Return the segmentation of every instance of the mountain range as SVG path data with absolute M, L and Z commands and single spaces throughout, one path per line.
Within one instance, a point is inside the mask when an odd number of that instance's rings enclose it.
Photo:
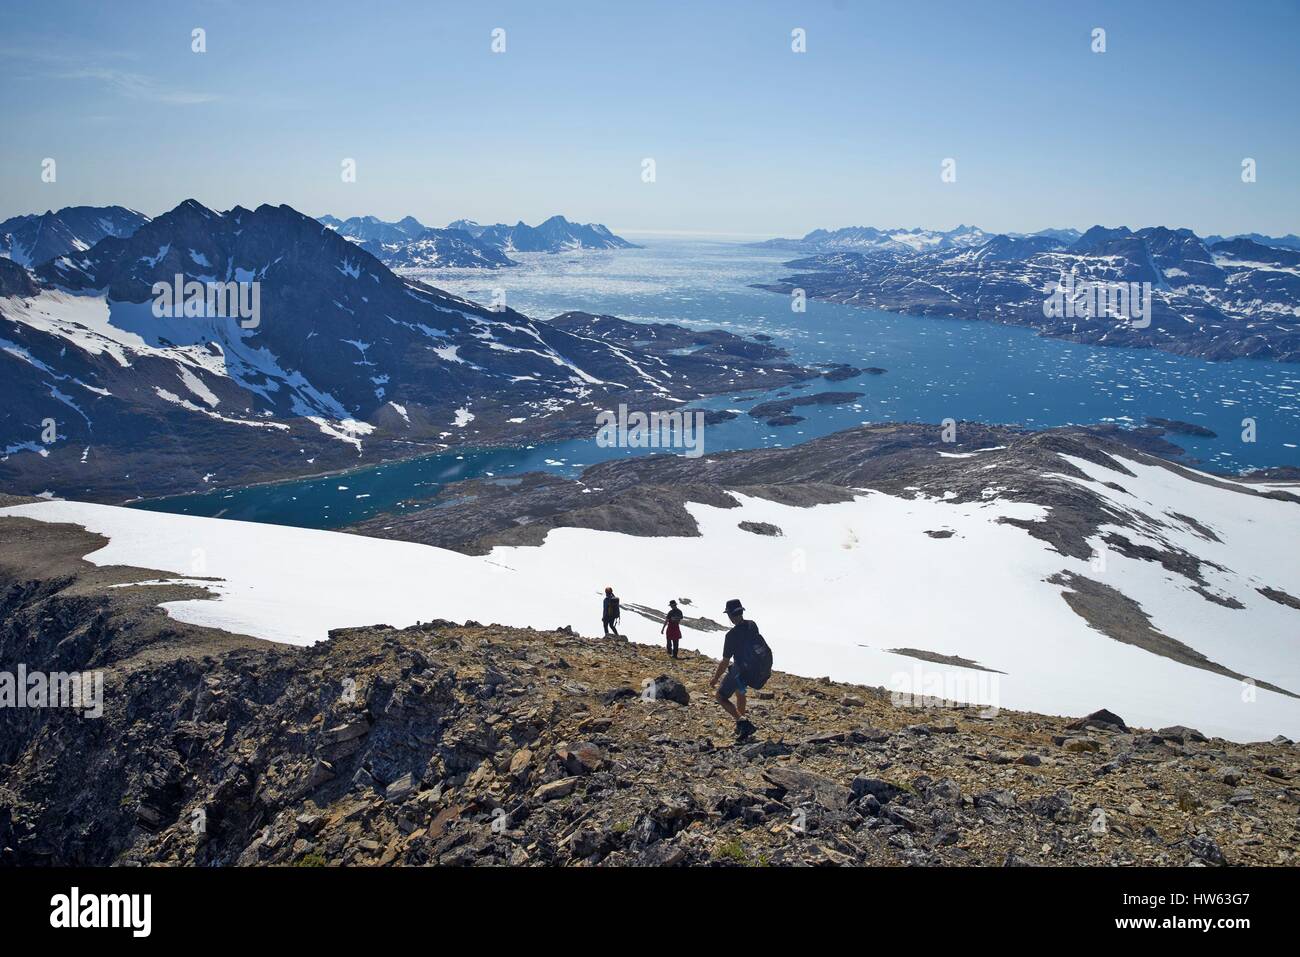
M 559 214 L 534 227 L 524 223 L 483 226 L 469 220 L 458 220 L 444 228 L 426 226 L 411 216 L 390 223 L 371 216 L 352 217 L 345 220 L 327 214 L 318 220 L 393 268 L 499 268 L 517 265 L 506 252 L 568 252 L 580 250 L 630 249 L 638 246 L 612 233 L 605 225 L 572 223 Z M 150 220 L 148 216 L 121 206 L 75 206 L 38 214 L 19 215 L 0 222 L 0 256 L 32 268 L 57 257 L 84 252 L 104 238 L 126 238 Z
M 488 308 L 396 274 L 356 242 L 287 206 L 236 207 L 221 214 L 190 199 L 124 237 L 106 236 L 92 246 L 29 268 L 0 258 L 0 480 L 6 488 L 114 500 L 332 470 L 379 459 L 409 457 L 461 444 L 591 434 L 597 411 L 623 403 L 650 409 L 733 388 L 747 372 L 764 374 L 773 386 L 813 375 L 786 362 L 780 350 L 723 334 L 735 347 L 711 345 L 707 356 L 679 355 L 699 335 L 686 331 L 663 346 L 593 338 L 504 309 Z M 258 300 L 257 322 L 200 308 L 197 315 L 159 315 L 155 286 L 170 288 L 178 276 L 205 289 L 231 282 Z
M 482 243 L 460 228 L 428 228 L 409 215 L 396 223 L 384 222 L 372 216 L 356 217 L 344 221 L 327 215 L 319 218 L 320 222 L 372 254 L 390 267 L 427 268 L 497 268 L 518 265 L 495 247 Z
M 846 227 L 834 230 L 816 229 L 801 238 L 777 238 L 754 244 L 757 248 L 775 248 L 814 252 L 841 250 L 870 251 L 917 252 L 975 245 L 985 241 L 990 235 L 978 227 L 961 225 L 952 230 L 940 231 L 917 228 L 907 229 L 881 229 L 866 226 Z
M 558 252 L 585 249 L 622 249 L 639 248 L 634 244 L 614 234 L 605 225 L 572 223 L 558 214 L 533 227 L 520 221 L 513 226 L 502 224 L 483 226 L 471 220 L 458 220 L 450 224 L 450 228 L 461 229 L 480 241 L 506 252 Z
M 38 214 L 18 215 L 0 223 L 0 255 L 25 266 L 33 266 L 58 256 L 85 251 L 105 237 L 127 237 L 150 219 L 145 215 L 120 206 L 97 207 L 77 206 Z
M 950 230 L 935 230 L 919 228 L 901 228 L 883 229 L 866 226 L 845 227 L 832 230 L 816 229 L 799 238 L 776 238 L 753 244 L 757 248 L 788 249 L 812 253 L 841 251 L 913 253 L 979 246 L 996 236 L 1003 236 L 1020 239 L 1058 240 L 1062 248 L 1078 241 L 1084 233 L 1074 228 L 1050 228 L 1031 233 L 1013 232 L 994 234 L 975 226 L 960 225 Z M 1238 239 L 1246 239 L 1263 245 L 1300 250 L 1300 236 L 1291 234 L 1281 237 L 1270 237 L 1256 232 L 1229 236 L 1211 235 L 1203 239 L 1207 246 Z
M 1300 362 L 1300 251 L 1275 238 L 1266 243 L 1245 237 L 1208 241 L 1188 229 L 1108 227 L 1098 225 L 1077 236 L 1066 230 L 1027 235 L 999 234 L 990 236 L 968 226 L 944 233 L 861 230 L 817 231 L 793 243 L 813 254 L 785 264 L 799 273 L 759 287 L 786 294 L 800 288 L 811 298 L 919 315 L 989 321 L 1029 326 L 1049 336 L 1098 345 L 1148 347 L 1215 360 L 1247 356 Z M 1079 301 L 1087 285 L 1150 284 L 1150 316 L 1089 315 L 1073 308 L 1057 315 L 1044 305 L 1055 288 L 1069 283 L 1071 301 Z
M 445 228 L 426 227 L 410 215 L 397 222 L 386 222 L 370 216 L 342 220 L 326 214 L 319 221 L 362 247 L 392 268 L 498 268 L 518 265 L 505 253 L 554 252 L 638 248 L 600 224 L 578 224 L 556 215 L 533 228 L 521 221 L 514 226 L 499 224 L 484 226 L 470 220 L 457 220 Z

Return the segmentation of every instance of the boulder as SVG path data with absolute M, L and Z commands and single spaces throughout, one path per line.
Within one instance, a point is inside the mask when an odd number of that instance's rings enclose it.
M 1204 862 L 1218 866 L 1225 864 L 1226 860 L 1222 851 L 1219 847 L 1211 838 L 1204 834 L 1200 834 L 1188 841 L 1188 848 L 1194 857 Z
M 666 700 L 675 702 L 681 705 L 689 705 L 690 699 L 689 693 L 683 684 L 679 681 L 666 675 L 661 675 L 654 679 L 652 697 L 656 700 Z
M 513 755 L 509 766 L 508 773 L 517 779 L 523 777 L 526 773 L 532 758 L 532 751 L 526 748 L 521 748 Z
M 332 745 L 354 740 L 368 734 L 371 726 L 369 720 L 363 715 L 359 715 L 351 719 L 326 730 L 321 733 L 321 743 L 328 745 Z
M 747 760 L 786 756 L 792 753 L 793 749 L 782 742 L 762 741 L 748 745 L 741 749 L 740 753 Z
M 604 762 L 604 754 L 598 746 L 589 742 L 579 742 L 571 745 L 566 743 L 557 746 L 556 755 L 570 775 L 590 774 L 600 769 Z
M 887 803 L 899 794 L 903 793 L 903 789 L 887 781 L 860 775 L 851 781 L 851 792 L 857 799 L 869 794 L 881 804 Z
M 928 787 L 926 791 L 927 800 L 939 801 L 954 804 L 961 801 L 961 791 L 959 785 L 950 778 L 944 778 Z
M 909 831 L 917 830 L 918 825 L 913 811 L 905 807 L 890 805 L 884 809 L 883 816 L 891 823 L 902 827 Z
M 1014 793 L 1004 789 L 994 789 L 976 796 L 974 804 L 978 807 L 994 807 L 1008 810 L 1017 807 L 1017 800 Z
M 1222 768 L 1217 772 L 1217 776 L 1220 781 L 1225 784 L 1234 787 L 1240 784 L 1243 779 L 1244 775 L 1240 769 L 1232 767 Z
M 1158 729 L 1157 734 L 1162 738 L 1180 744 L 1195 743 L 1202 743 L 1209 740 L 1197 730 L 1184 726 L 1171 726 L 1164 728 Z
M 763 775 L 765 779 L 774 785 L 784 793 L 811 800 L 819 805 L 835 810 L 844 810 L 854 794 L 850 789 L 831 779 L 815 773 L 788 766 L 778 766 L 764 770 Z
M 577 858 L 586 858 L 599 853 L 606 844 L 607 836 L 605 832 L 597 830 L 582 828 L 575 832 L 569 837 L 568 844 L 571 854 Z
M 685 861 L 686 855 L 682 848 L 666 841 L 660 841 L 647 848 L 635 861 L 636 866 L 653 867 L 669 867 L 679 865 Z
M 337 774 L 330 762 L 317 758 L 314 763 L 308 778 L 307 789 L 312 790 L 334 779 Z
M 390 783 L 385 789 L 384 796 L 386 801 L 395 802 L 402 802 L 415 793 L 416 785 L 413 774 L 408 772 Z
M 1130 730 L 1122 718 L 1106 709 L 1101 709 L 1066 725 L 1069 730 L 1099 729 L 1104 730 L 1118 730 L 1126 733 Z
M 534 798 L 542 802 L 553 800 L 568 796 L 573 792 L 579 779 L 575 776 L 561 779 L 541 786 L 534 793 Z
M 626 699 L 639 697 L 639 692 L 632 688 L 628 687 L 619 687 L 601 694 L 600 698 L 603 704 L 610 705 Z

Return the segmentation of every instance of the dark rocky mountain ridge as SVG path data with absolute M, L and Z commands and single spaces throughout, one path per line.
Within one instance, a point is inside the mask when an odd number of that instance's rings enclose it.
M 690 357 L 631 343 L 614 346 L 508 310 L 494 310 L 397 275 L 359 245 L 285 205 L 215 212 L 190 199 L 125 237 L 107 237 L 89 249 L 56 258 L 29 271 L 0 259 L 0 358 L 5 406 L 0 415 L 0 480 L 14 490 L 113 500 L 314 473 L 445 449 L 451 445 L 592 434 L 596 411 L 623 402 L 648 409 L 737 387 L 747 373 L 776 385 L 816 375 L 793 366 L 769 346 L 757 358 L 735 352 Z M 154 283 L 171 284 L 177 274 L 194 283 L 236 282 L 259 289 L 260 321 L 249 329 L 233 317 L 157 318 L 152 311 Z M 56 422 L 58 441 L 44 441 L 47 420 Z
M 126 237 L 150 219 L 138 212 L 119 206 L 98 207 L 76 206 L 39 214 L 19 215 L 0 222 L 0 257 L 8 258 L 25 266 L 36 266 L 56 257 L 86 250 L 105 237 Z

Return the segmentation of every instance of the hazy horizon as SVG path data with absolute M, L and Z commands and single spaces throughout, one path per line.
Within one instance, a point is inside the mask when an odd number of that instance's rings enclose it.
M 9 134 L 0 146 L 0 218 L 74 205 L 126 205 L 153 217 L 191 196 L 213 209 L 283 203 L 310 215 L 414 217 L 436 227 L 455 219 L 534 224 L 554 214 L 639 235 L 792 236 L 851 225 L 943 229 L 966 223 L 997 233 L 1107 225 L 1188 227 L 1199 234 L 1300 233 L 1300 123 L 1287 99 L 1300 85 L 1294 47 L 1300 7 L 1283 1 L 1229 10 L 1210 3 L 1044 5 L 1015 0 L 984 8 L 923 1 L 899 10 L 848 4 L 719 3 L 612 9 L 584 1 L 556 9 L 508 3 L 486 10 L 396 1 L 377 16 L 349 3 L 260 5 L 231 0 L 143 9 L 84 2 L 49 2 L 10 10 L 7 38 L 0 42 L 0 95 Z M 41 182 L 41 163 L 56 160 L 57 181 Z M 791 31 L 805 30 L 807 52 L 793 52 Z M 356 182 L 341 181 L 346 158 L 356 160 Z M 1257 181 L 1242 182 L 1242 163 L 1255 160 Z M 1105 53 L 1093 52 L 1095 28 L 1105 29 Z M 195 28 L 202 28 L 207 52 L 192 51 Z M 955 182 L 940 177 L 946 159 L 955 160 Z M 504 53 L 491 50 L 496 29 L 504 29 Z M 645 159 L 654 159 L 655 181 L 642 180 Z
M 756 232 L 741 232 L 717 229 L 681 230 L 610 226 L 615 233 L 631 236 L 761 240 L 769 238 L 801 238 L 812 229 L 796 233 Z M 946 231 L 965 226 L 984 228 L 978 223 L 957 223 L 945 225 L 903 223 L 862 223 L 839 223 L 811 228 L 832 231 L 843 228 L 873 227 L 883 230 L 910 230 L 914 229 Z M 1093 227 L 1118 228 L 1127 227 L 1135 231 L 1141 228 L 1159 226 L 1176 229 L 1185 227 L 1163 223 L 1090 223 L 1085 225 L 1075 224 L 1058 224 L 1044 229 L 1075 229 L 1082 233 Z M 132 207 L 128 207 L 153 219 L 174 209 L 190 198 L 210 209 L 224 213 L 237 206 L 255 210 L 262 203 L 236 203 L 228 207 L 215 206 L 195 197 L 185 197 L 177 202 L 153 212 Z M 489 226 L 493 223 L 470 216 L 459 216 L 445 222 L 430 222 L 417 217 L 423 226 L 442 228 L 454 220 L 465 219 Z M 334 214 L 328 211 L 316 212 L 300 209 L 296 211 L 317 219 Z M 1015 234 L 1028 234 L 1040 230 L 1008 229 L 999 232 Z M 57 211 L 56 207 L 25 211 L 37 215 Z M 390 218 L 374 217 L 385 222 L 396 222 L 409 213 Z M 542 216 L 526 224 L 535 226 L 551 216 Z M 119 204 L 107 202 L 73 205 L 110 206 Z M 1197 231 L 1200 236 L 1233 234 Z M 564 216 L 572 222 L 578 222 L 575 218 L 560 212 L 551 215 Z M 513 226 L 519 219 L 511 218 L 501 222 Z M 24 213 L 5 213 L 1 220 Z M 1294 230 L 1276 236 L 1295 235 Z M 367 213 L 352 214 L 362 217 L 374 215 Z M 985 229 L 991 235 L 1000 231 Z M 1262 233 L 1259 229 L 1244 232 Z M 341 220 L 352 217 L 335 216 Z

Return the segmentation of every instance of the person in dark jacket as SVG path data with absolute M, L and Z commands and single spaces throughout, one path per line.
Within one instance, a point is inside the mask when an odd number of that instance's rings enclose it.
M 666 614 L 664 623 L 661 627 L 661 633 L 666 633 L 667 649 L 672 658 L 678 658 L 678 646 L 681 636 L 680 623 L 684 617 L 683 612 L 679 609 L 675 600 L 670 600 L 670 609 Z
M 717 687 L 716 699 L 721 706 L 736 722 L 736 737 L 742 740 L 752 735 L 756 729 L 745 717 L 747 688 L 739 672 L 735 659 L 747 649 L 748 644 L 758 632 L 756 624 L 744 618 L 744 608 L 739 599 L 727 600 L 725 611 L 733 625 L 725 636 L 722 658 L 710 682 L 710 687 Z M 725 672 L 726 676 L 721 685 L 717 685 Z M 734 694 L 736 701 L 734 705 L 730 700 Z
M 613 635 L 619 636 L 616 625 L 617 620 L 621 617 L 620 601 L 614 594 L 612 587 L 606 587 L 602 607 L 602 621 L 605 636 Z

